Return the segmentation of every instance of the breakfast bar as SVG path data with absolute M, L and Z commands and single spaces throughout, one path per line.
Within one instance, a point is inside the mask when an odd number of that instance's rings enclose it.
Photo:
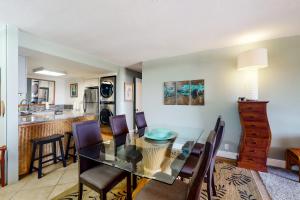
M 31 115 L 25 116 L 19 116 L 19 175 L 24 175 L 29 173 L 29 171 L 31 156 L 32 147 L 31 142 L 32 139 L 39 138 L 56 134 L 60 134 L 64 135 L 64 133 L 72 131 L 72 123 L 81 121 L 92 120 L 96 119 L 96 115 L 92 114 L 87 114 L 79 112 L 68 111 L 56 116 L 53 112 L 46 112 L 36 113 Z M 52 151 L 52 145 L 45 145 L 43 151 L 46 154 Z M 64 147 L 66 144 L 66 140 L 64 140 Z

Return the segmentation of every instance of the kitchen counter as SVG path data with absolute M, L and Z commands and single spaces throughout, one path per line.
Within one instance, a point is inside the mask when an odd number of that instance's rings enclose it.
M 60 115 L 54 115 L 53 111 L 51 112 L 47 111 L 45 112 L 34 113 L 33 115 L 25 116 L 19 116 L 19 175 L 23 175 L 28 173 L 30 164 L 31 156 L 32 145 L 31 140 L 37 138 L 45 137 L 50 136 L 56 134 L 60 134 L 65 135 L 66 132 L 72 131 L 72 123 L 77 122 L 91 120 L 96 120 L 96 114 L 86 114 L 81 112 L 65 111 Z M 43 150 L 44 155 L 49 154 L 52 150 L 52 145 L 44 145 Z M 66 140 L 64 138 L 64 149 L 66 145 Z M 58 151 L 57 153 L 58 157 L 60 154 Z
M 59 120 L 70 119 L 81 117 L 95 116 L 95 114 L 88 114 L 80 112 L 70 111 L 64 111 L 63 114 L 55 115 L 53 111 L 51 112 L 47 111 L 45 112 L 41 112 L 33 113 L 32 115 L 24 116 L 19 116 L 19 125 L 25 125 L 30 124 L 47 122 Z

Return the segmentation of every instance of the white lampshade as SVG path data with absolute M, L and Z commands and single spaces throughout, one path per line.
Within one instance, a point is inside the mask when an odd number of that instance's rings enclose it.
M 266 48 L 257 48 L 259 49 L 255 49 L 244 52 L 238 56 L 237 62 L 237 66 L 238 70 L 256 70 L 260 68 L 263 68 L 268 67 L 268 52 Z

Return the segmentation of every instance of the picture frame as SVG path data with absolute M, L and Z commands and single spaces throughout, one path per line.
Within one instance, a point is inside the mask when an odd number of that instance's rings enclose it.
M 131 83 L 126 83 L 125 81 L 124 86 L 124 101 L 132 101 L 133 99 L 133 84 Z
M 78 97 L 78 83 L 72 83 L 74 84 L 70 84 L 70 97 L 73 98 Z

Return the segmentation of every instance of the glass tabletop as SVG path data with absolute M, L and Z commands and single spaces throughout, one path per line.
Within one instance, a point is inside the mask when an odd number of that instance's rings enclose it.
M 123 142 L 118 141 L 117 143 L 112 139 L 81 149 L 79 155 L 89 159 L 125 170 L 138 176 L 157 180 L 172 185 L 181 170 L 189 155 L 194 145 L 200 138 L 203 134 L 203 129 L 195 128 L 178 127 L 168 128 L 148 127 L 135 132 L 127 134 Z

